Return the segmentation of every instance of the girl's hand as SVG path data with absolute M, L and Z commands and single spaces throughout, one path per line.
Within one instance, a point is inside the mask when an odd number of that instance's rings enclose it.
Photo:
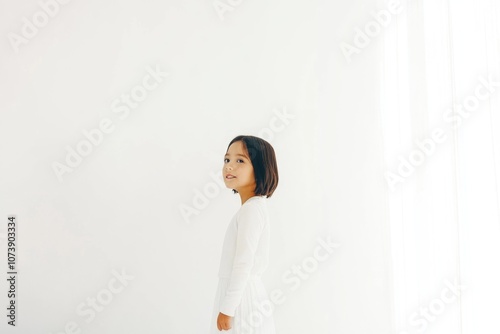
M 224 314 L 220 312 L 217 319 L 217 326 L 219 331 L 224 330 L 228 330 L 232 328 L 231 325 L 231 318 L 233 317 Z

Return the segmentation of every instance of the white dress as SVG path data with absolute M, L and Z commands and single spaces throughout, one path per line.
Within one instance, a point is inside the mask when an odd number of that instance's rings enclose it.
M 219 278 L 210 325 L 209 334 L 275 334 L 275 329 L 273 316 L 274 304 L 270 301 L 265 287 L 261 279 L 261 275 L 267 268 L 269 261 L 270 226 L 265 196 L 253 196 L 244 203 L 232 218 L 227 228 L 223 245 L 218 276 Z M 232 329 L 219 331 L 217 327 L 217 318 L 220 312 L 232 317 Z

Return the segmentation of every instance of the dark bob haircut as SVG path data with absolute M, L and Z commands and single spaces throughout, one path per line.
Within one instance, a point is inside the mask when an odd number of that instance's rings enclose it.
M 264 195 L 268 198 L 271 197 L 277 187 L 279 178 L 276 158 L 274 149 L 268 142 L 258 137 L 247 135 L 239 135 L 232 140 L 229 144 L 226 151 L 226 153 L 233 142 L 241 141 L 249 156 L 254 170 L 255 180 L 256 182 L 255 195 Z M 233 194 L 238 193 L 238 191 L 232 188 Z

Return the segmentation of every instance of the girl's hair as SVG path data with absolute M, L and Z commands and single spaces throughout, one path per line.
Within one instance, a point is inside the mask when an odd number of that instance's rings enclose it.
M 226 153 L 233 142 L 241 141 L 249 156 L 254 170 L 255 180 L 256 182 L 255 195 L 264 195 L 268 198 L 271 197 L 278 184 L 279 177 L 278 176 L 278 171 L 276 158 L 274 149 L 268 142 L 258 137 L 247 135 L 239 135 L 232 140 L 229 144 L 226 151 Z M 233 194 L 238 193 L 238 191 L 233 188 Z

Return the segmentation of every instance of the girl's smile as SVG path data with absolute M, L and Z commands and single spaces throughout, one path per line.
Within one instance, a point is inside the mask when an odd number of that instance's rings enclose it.
M 224 164 L 222 170 L 224 181 L 227 187 L 236 190 L 240 195 L 243 204 L 250 197 L 254 196 L 254 193 L 256 185 L 254 171 L 252 163 L 247 151 L 242 141 L 236 141 L 229 147 L 224 157 Z

